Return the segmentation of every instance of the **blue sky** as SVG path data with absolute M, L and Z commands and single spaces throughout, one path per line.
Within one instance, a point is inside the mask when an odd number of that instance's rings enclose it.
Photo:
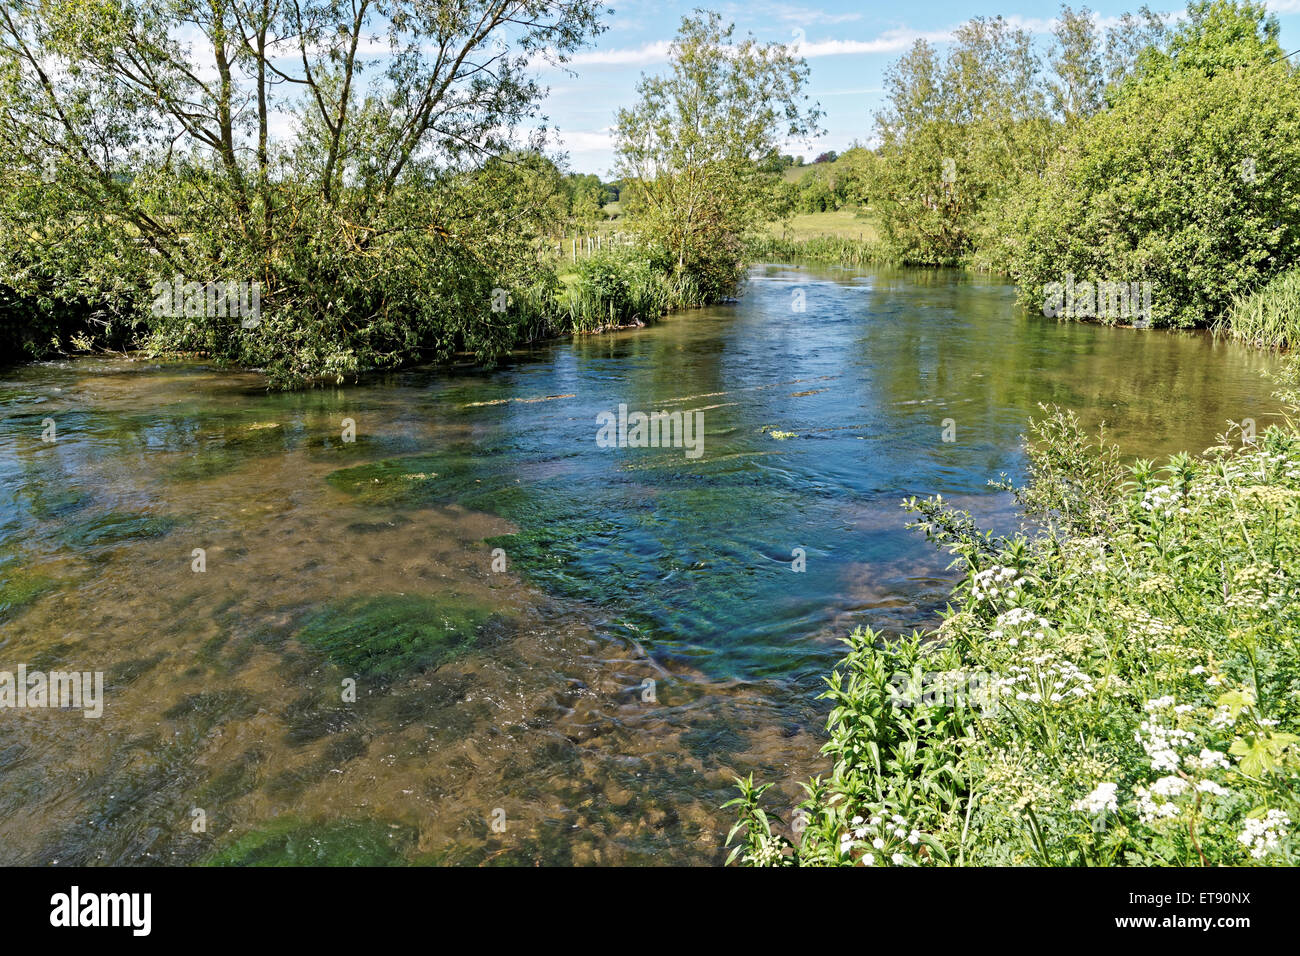
M 856 140 L 866 142 L 871 136 L 872 116 L 881 104 L 882 71 L 921 35 L 940 45 L 954 27 L 976 15 L 1001 15 L 1047 40 L 1059 4 L 993 0 L 919 0 L 913 3 L 867 3 L 862 0 L 824 0 L 818 3 L 759 0 L 717 3 L 694 0 L 612 0 L 608 28 L 595 45 L 578 54 L 571 66 L 575 75 L 551 71 L 546 76 L 551 92 L 543 107 L 574 170 L 609 175 L 614 162 L 610 131 L 616 108 L 633 103 L 638 77 L 665 69 L 667 47 L 683 15 L 700 6 L 717 11 L 762 41 L 798 42 L 811 67 L 810 94 L 823 108 L 825 134 L 812 144 L 790 144 L 790 151 L 811 157 L 826 149 L 844 150 Z M 1268 6 L 1281 20 L 1283 46 L 1288 52 L 1300 46 L 1300 0 L 1269 0 Z M 1140 7 L 1142 0 L 1099 0 L 1085 5 L 1105 19 Z M 1147 0 L 1154 11 L 1181 11 L 1185 6 L 1167 0 Z

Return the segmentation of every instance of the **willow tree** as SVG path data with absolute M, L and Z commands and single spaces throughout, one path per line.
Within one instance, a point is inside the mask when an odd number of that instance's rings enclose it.
M 1020 180 L 1040 176 L 1066 133 L 1103 108 L 1107 100 L 1134 70 L 1140 51 L 1161 34 L 1162 21 L 1145 7 L 1104 27 L 1085 7 L 1078 11 L 1062 6 L 1045 65 L 1031 33 L 1003 18 L 976 17 L 957 28 L 945 54 L 923 39 L 885 71 L 886 104 L 875 116 L 880 141 L 879 161 L 869 188 L 871 202 L 881 217 L 884 234 L 902 259 L 917 263 L 954 264 L 968 258 L 980 244 L 989 242 L 987 219 Z
M 944 58 L 926 40 L 918 40 L 910 51 L 885 71 L 886 107 L 875 115 L 881 141 L 878 171 L 870 186 L 872 204 L 880 214 L 885 236 L 905 261 L 941 264 L 955 263 L 971 250 L 979 211 L 988 198 L 1029 168 L 1044 163 L 1050 122 L 1041 82 L 1042 66 L 1029 32 L 1001 18 L 976 18 L 959 27 Z
M 617 113 L 616 148 L 619 175 L 623 177 L 626 210 L 641 239 L 657 251 L 679 278 L 693 283 L 705 300 L 720 297 L 732 292 L 741 274 L 743 240 L 773 212 L 776 195 L 765 161 L 787 140 L 813 136 L 821 112 L 803 95 L 810 71 L 797 52 L 781 44 L 760 44 L 751 36 L 739 41 L 717 13 L 698 11 L 683 20 L 670 49 L 670 69 L 665 76 L 643 76 L 638 86 L 638 103 Z
M 485 179 L 464 174 L 517 147 L 520 129 L 537 125 L 541 66 L 561 64 L 600 30 L 596 0 L 7 0 L 0 10 L 0 162 L 9 180 L 36 203 L 9 203 L 0 213 L 18 219 L 28 207 L 45 212 L 45 220 L 15 231 L 19 248 L 0 249 L 8 282 L 20 285 L 38 262 L 45 274 L 81 274 L 102 290 L 146 286 L 157 275 L 263 283 L 266 320 L 256 330 L 198 320 L 161 327 L 164 344 L 204 349 L 243 361 L 283 363 L 286 375 L 340 373 L 462 347 L 488 354 L 508 345 L 511 331 L 491 309 L 485 286 L 528 280 L 527 228 L 514 228 L 510 249 L 490 233 L 499 218 L 483 212 L 503 196 L 483 194 Z

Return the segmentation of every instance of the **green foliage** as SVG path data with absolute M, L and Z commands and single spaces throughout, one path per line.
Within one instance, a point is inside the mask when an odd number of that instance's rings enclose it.
M 778 210 L 783 214 L 827 212 L 862 205 L 867 198 L 870 173 L 876 155 L 863 147 L 856 147 L 838 155 L 835 160 L 814 165 L 794 181 L 781 180 L 775 184 Z
M 762 789 L 742 780 L 739 819 L 745 863 L 775 865 L 1294 865 L 1300 850 L 1293 831 L 1300 814 L 1300 491 L 1300 433 L 1274 427 L 1257 441 L 1222 445 L 1201 458 L 1177 455 L 1158 467 L 1142 460 L 1123 470 L 1104 444 L 1092 446 L 1069 415 L 1054 414 L 1036 428 L 1033 477 L 1023 497 L 1053 519 L 1005 539 L 978 531 L 972 518 L 937 499 L 910 503 L 927 535 L 956 555 L 966 574 L 935 634 L 891 642 L 865 631 L 851 637 L 849 654 L 829 680 L 831 777 L 809 783 L 798 841 L 776 832 L 758 812 Z
M 297 633 L 297 638 L 306 645 L 323 652 L 334 664 L 351 674 L 384 679 L 436 668 L 453 657 L 471 650 L 478 644 L 482 630 L 492 616 L 486 609 L 463 602 L 438 600 L 414 596 L 399 595 L 360 598 L 337 602 L 312 614 Z
M 1026 488 L 1015 488 L 1004 482 L 1002 486 L 1013 493 L 1026 515 L 1077 534 L 1100 536 L 1112 531 L 1122 520 L 1123 483 L 1126 476 L 1117 446 L 1107 441 L 1103 428 L 1095 442 L 1080 429 L 1077 417 L 1070 411 L 1053 413 L 1047 406 L 1040 406 L 1046 417 L 1032 423 L 1027 451 L 1034 481 Z
M 1276 16 L 1268 13 L 1266 5 L 1245 0 L 1193 0 L 1188 5 L 1186 18 L 1169 35 L 1164 46 L 1152 44 L 1140 53 L 1135 77 L 1119 91 L 1122 96 L 1141 96 L 1148 85 L 1158 85 L 1185 74 L 1212 76 L 1252 67 L 1281 58 L 1284 52 L 1278 43 L 1280 26 Z
M 1022 182 L 1035 183 L 1058 148 L 1062 136 L 1102 108 L 1105 95 L 1135 69 L 1139 53 L 1162 33 L 1161 20 L 1144 7 L 1138 17 L 1126 15 L 1099 34 L 1086 8 L 1076 12 L 1065 6 L 1060 13 L 1046 73 L 1030 34 L 1001 18 L 975 18 L 959 28 L 945 58 L 923 39 L 886 71 L 887 107 L 876 116 L 882 143 L 866 190 L 869 201 L 880 217 L 885 238 L 901 261 L 919 264 L 962 264 L 989 244 L 987 221 Z M 1003 238 L 995 228 L 993 241 Z
M 624 325 L 649 322 L 670 311 L 703 304 L 702 298 L 694 285 L 690 274 L 675 274 L 667 262 L 658 261 L 638 247 L 626 247 L 599 253 L 578 262 L 573 282 L 560 306 L 566 310 L 566 324 L 576 332 L 592 332 Z
M 1097 114 L 1079 127 L 1041 178 L 1032 180 L 1000 211 L 986 255 L 1017 279 L 1023 304 L 1033 310 L 1043 310 L 1052 282 L 1150 282 L 1152 324 L 1182 327 L 1204 324 L 1227 309 L 1234 299 L 1297 260 L 1300 250 L 1300 79 L 1286 63 L 1259 64 L 1213 75 L 1188 70 L 1159 83 L 1141 83 L 1141 92 L 1122 95 L 1114 108 Z M 1261 44 L 1257 50 L 1262 58 L 1271 47 Z M 1102 313 L 1096 317 L 1115 322 L 1116 316 Z
M 732 850 L 745 864 L 819 866 L 858 862 L 873 865 L 949 862 L 949 848 L 933 834 L 960 827 L 969 788 L 959 771 L 960 750 L 972 731 L 973 715 L 966 707 L 922 699 L 913 706 L 902 705 L 903 697 L 929 671 L 957 666 L 954 653 L 927 645 L 920 634 L 890 642 L 869 629 L 858 629 L 845 640 L 850 652 L 827 681 L 828 689 L 822 696 L 833 703 L 827 726 L 830 738 L 822 751 L 834 761 L 830 779 L 817 778 L 804 785 L 808 798 L 795 809 L 790 830 L 797 840 L 773 831 L 759 800 L 769 785 L 754 787 L 752 779 L 737 782 L 742 795 L 726 805 L 737 807 L 739 819 L 731 839 L 743 828 L 746 841 Z
M 881 242 L 829 236 L 818 236 L 806 240 L 786 239 L 769 236 L 762 236 L 751 240 L 747 246 L 747 258 L 757 261 L 774 261 L 803 260 L 853 266 L 894 261 L 890 251 Z
M 1025 173 L 1036 170 L 1050 144 L 1051 130 L 1041 89 L 1036 85 L 1040 66 L 1029 33 L 998 19 L 975 18 L 958 29 L 947 59 L 941 62 L 935 49 L 923 39 L 885 73 L 888 107 L 876 116 L 881 135 L 880 158 L 868 188 L 871 204 L 880 216 L 884 235 L 903 261 L 927 264 L 956 264 L 973 248 L 976 219 L 982 207 Z
M 14 0 L 0 26 L 0 152 L 7 188 L 0 202 L 0 287 L 23 308 L 36 301 L 40 326 L 0 335 L 30 354 L 95 334 L 105 344 L 130 339 L 157 352 L 194 352 L 267 370 L 273 385 L 287 386 L 466 352 L 483 361 L 552 328 L 555 281 L 539 244 L 569 212 L 564 182 L 552 163 L 515 147 L 515 133 L 531 120 L 541 95 L 537 62 L 561 63 L 599 31 L 599 7 L 587 0 L 531 3 L 526 18 L 495 0 L 373 5 L 342 18 L 333 0 L 289 4 L 221 3 L 196 21 L 186 4 L 92 0 L 76 3 Z M 223 283 L 259 288 L 258 315 L 239 315 L 159 298 L 176 279 L 201 295 Z M 291 116 L 294 133 L 273 139 L 268 132 L 277 109 Z M 90 329 L 65 327 L 65 310 L 84 313 Z M 372 58 L 364 51 L 374 35 L 390 55 Z M 196 55 L 178 37 L 197 32 Z M 502 311 L 498 289 L 514 302 Z
M 1218 325 L 1234 337 L 1255 346 L 1290 350 L 1300 344 L 1300 267 L 1294 267 L 1274 277 L 1263 287 L 1251 293 L 1238 296 Z
M 604 217 L 602 211 L 606 203 L 617 200 L 617 191 L 601 182 L 598 176 L 591 174 L 570 173 L 564 179 L 564 187 L 568 201 L 568 217 L 579 226 L 589 228 Z
M 808 64 L 780 44 L 760 44 L 751 37 L 737 42 L 717 13 L 698 12 L 694 17 L 684 17 L 670 52 L 671 71 L 666 76 L 644 77 L 638 87 L 639 102 L 617 113 L 617 156 L 625 187 L 620 200 L 644 246 L 662 255 L 676 281 L 688 277 L 706 302 L 733 295 L 742 273 L 744 239 L 773 216 L 775 196 L 771 161 L 782 138 L 807 136 L 815 127 L 820 112 L 805 106 L 803 91 L 808 79 Z

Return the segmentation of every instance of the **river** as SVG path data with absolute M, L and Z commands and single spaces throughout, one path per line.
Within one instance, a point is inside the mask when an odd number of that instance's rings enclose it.
M 987 485 L 1002 473 L 1023 478 L 1022 436 L 1040 401 L 1069 407 L 1136 456 L 1204 450 L 1231 420 L 1272 421 L 1271 356 L 1208 336 L 1061 324 L 1016 310 L 1008 285 L 948 270 L 840 269 L 775 264 L 756 267 L 738 303 L 674 315 L 648 328 L 556 342 L 521 353 L 493 370 L 417 369 L 339 388 L 269 394 L 259 375 L 185 363 L 94 356 L 0 370 L 0 670 L 101 672 L 103 715 L 40 707 L 0 709 L 0 863 L 12 864 L 280 863 L 612 864 L 721 863 L 735 776 L 772 780 L 775 810 L 798 798 L 796 780 L 827 769 L 819 757 L 825 709 L 815 698 L 855 625 L 897 633 L 933 624 L 953 581 L 947 558 L 906 527 L 902 498 L 939 492 L 1002 527 L 1015 520 L 1007 498 Z M 596 419 L 624 411 L 699 413 L 701 445 L 605 448 Z

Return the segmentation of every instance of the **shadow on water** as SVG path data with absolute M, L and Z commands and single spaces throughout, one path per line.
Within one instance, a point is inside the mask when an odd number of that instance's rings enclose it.
M 995 523 L 1015 519 L 988 479 L 1024 471 L 1019 439 L 1040 401 L 1069 406 L 1136 455 L 1204 449 L 1231 420 L 1271 421 L 1270 357 L 1207 337 L 1057 324 L 1016 311 L 1006 285 L 949 271 L 832 270 L 776 264 L 757 268 L 738 304 L 675 315 L 652 328 L 548 344 L 489 371 L 414 370 L 346 388 L 269 395 L 258 376 L 184 364 L 90 358 L 10 370 L 0 382 L 0 670 L 87 670 L 105 674 L 104 716 L 54 709 L 7 709 L 0 724 L 0 855 L 5 863 L 458 864 L 719 862 L 732 778 L 750 772 L 787 781 L 817 771 L 822 710 L 814 698 L 845 634 L 859 623 L 896 632 L 932 623 L 952 582 L 946 559 L 906 529 L 900 499 L 939 491 Z M 704 450 L 599 446 L 596 416 L 628 411 L 700 413 Z

